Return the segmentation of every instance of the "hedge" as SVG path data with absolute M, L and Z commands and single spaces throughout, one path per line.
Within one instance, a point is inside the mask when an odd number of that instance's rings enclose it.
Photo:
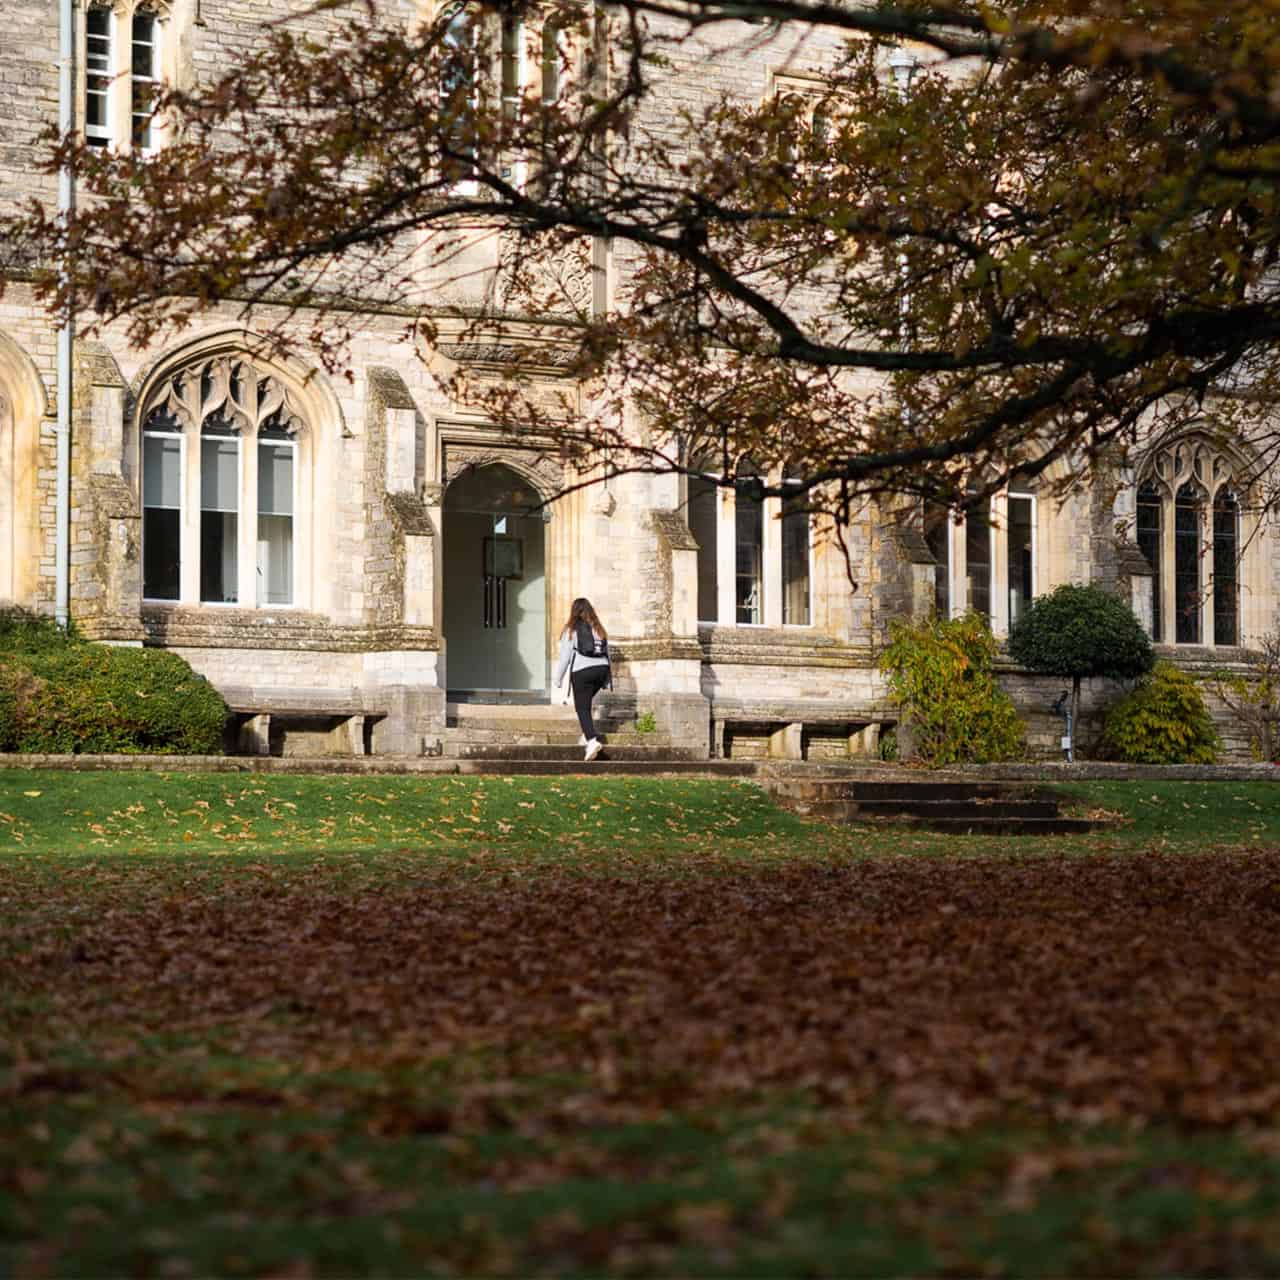
M 52 621 L 12 613 L 0 618 L 0 750 L 30 753 L 122 753 L 215 754 L 220 752 L 227 709 L 220 695 L 177 654 L 155 649 L 107 646 L 88 642 L 61 631 Z

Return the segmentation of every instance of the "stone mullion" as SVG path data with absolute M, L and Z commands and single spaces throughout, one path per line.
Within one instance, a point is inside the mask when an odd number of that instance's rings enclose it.
M 179 600 L 185 604 L 199 604 L 200 590 L 199 562 L 201 493 L 200 425 L 197 421 L 185 424 L 182 436 L 181 476 L 182 494 L 179 528 L 180 579 Z
M 258 601 L 257 554 L 257 509 L 258 505 L 257 440 L 255 433 L 241 432 L 238 436 L 238 465 L 239 469 L 237 539 L 238 578 L 237 587 L 238 604 L 242 607 L 257 607 Z

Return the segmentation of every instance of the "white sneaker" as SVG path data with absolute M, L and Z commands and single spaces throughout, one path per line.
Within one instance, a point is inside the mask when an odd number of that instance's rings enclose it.
M 587 739 L 585 734 L 579 735 L 578 745 L 584 748 L 587 744 Z
M 592 762 L 602 749 L 603 744 L 597 739 L 592 739 L 586 746 L 585 754 L 584 758 L 586 762 Z

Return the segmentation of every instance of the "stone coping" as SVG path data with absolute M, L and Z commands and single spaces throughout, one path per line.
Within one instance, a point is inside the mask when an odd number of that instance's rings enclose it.
M 751 773 L 766 776 L 862 776 L 911 783 L 963 778 L 1068 784 L 1083 780 L 1198 781 L 1264 781 L 1280 783 L 1280 767 L 1268 764 L 1209 765 L 1129 765 L 1105 762 L 1033 762 L 955 766 L 941 771 L 901 765 L 834 761 L 788 761 L 763 759 L 755 761 L 713 760 L 695 762 L 707 776 L 742 776 L 745 763 L 753 766 Z M 154 755 L 138 754 L 34 754 L 0 753 L 0 769 L 54 769 L 72 771 L 116 770 L 169 772 L 394 775 L 425 775 L 471 773 L 476 762 L 453 758 L 384 755 L 315 757 Z M 681 773 L 688 777 L 690 762 L 682 762 Z M 606 771 L 598 766 L 586 771 L 604 775 Z

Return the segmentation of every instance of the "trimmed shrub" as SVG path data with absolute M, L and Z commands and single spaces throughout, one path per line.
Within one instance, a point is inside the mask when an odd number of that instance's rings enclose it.
M 65 632 L 52 616 L 38 614 L 18 607 L 0 608 L 0 653 L 31 653 L 61 651 L 71 643 L 81 643 L 72 623 Z
M 1191 676 L 1169 663 L 1161 661 L 1136 689 L 1113 706 L 1107 714 L 1103 744 L 1111 758 L 1131 763 L 1178 764 L 1213 763 L 1220 745 L 1218 735 L 1206 708 L 1199 688 Z
M 1095 585 L 1064 584 L 1035 600 L 1009 630 L 1008 646 L 1011 657 L 1020 664 L 1038 673 L 1068 677 L 1072 680 L 1072 714 L 1074 725 L 1079 725 L 1081 678 L 1135 679 L 1151 671 L 1155 660 L 1151 642 L 1132 610 L 1124 601 Z
M 212 754 L 220 752 L 227 709 L 220 695 L 179 656 L 162 650 L 114 647 L 84 642 L 41 619 L 32 625 L 24 618 L 0 631 L 0 750 L 36 753 L 111 753 Z
M 961 761 L 994 761 L 1017 757 L 1022 751 L 1022 728 L 1011 700 L 997 685 L 992 669 L 998 646 L 985 619 L 974 613 L 950 620 L 937 617 L 916 626 L 894 625 L 890 642 L 879 661 L 913 736 L 916 752 L 925 763 L 937 768 Z

